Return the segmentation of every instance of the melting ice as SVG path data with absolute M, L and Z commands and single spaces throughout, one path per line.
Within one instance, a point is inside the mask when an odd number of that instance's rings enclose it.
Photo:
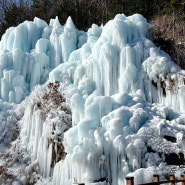
M 27 21 L 14 28 L 7 29 L 0 43 L 0 66 L 1 90 L 0 97 L 5 101 L 20 103 L 36 84 L 42 84 L 47 80 L 46 84 L 50 82 L 60 81 L 60 92 L 66 95 L 66 107 L 70 108 L 72 118 L 72 123 L 68 126 L 63 120 L 64 113 L 59 109 L 50 111 L 43 117 L 42 113 L 34 101 L 34 97 L 39 97 L 46 85 L 36 87 L 29 99 L 33 100 L 28 105 L 22 120 L 21 131 L 21 139 L 22 145 L 30 154 L 32 163 L 37 163 L 41 174 L 46 178 L 52 177 L 50 184 L 55 185 L 70 185 L 74 183 L 123 185 L 126 175 L 134 175 L 137 183 L 151 181 L 152 174 L 157 173 L 165 174 L 169 172 L 168 166 L 165 162 L 165 155 L 171 153 L 184 153 L 184 114 L 185 110 L 184 79 L 185 72 L 172 61 L 168 55 L 155 46 L 149 38 L 149 30 L 151 26 L 142 15 L 137 14 L 127 17 L 121 13 L 102 27 L 93 24 L 86 33 L 76 29 L 70 17 L 63 27 L 57 19 L 51 20 L 49 25 L 36 17 L 32 23 Z M 62 139 L 66 154 L 65 159 L 53 162 L 53 153 L 57 154 L 58 149 L 56 144 L 49 142 L 53 131 L 58 132 Z M 165 139 L 166 135 L 173 137 L 178 141 L 174 143 Z M 69 123 L 71 116 L 67 114 Z

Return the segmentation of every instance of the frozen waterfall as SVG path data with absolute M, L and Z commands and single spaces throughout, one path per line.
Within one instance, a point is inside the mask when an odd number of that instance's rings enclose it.
M 146 181 L 157 171 L 166 171 L 163 158 L 167 152 L 184 152 L 185 145 L 183 140 L 184 130 L 179 135 L 179 131 L 184 125 L 183 121 L 185 110 L 185 72 L 176 65 L 167 54 L 160 50 L 149 38 L 149 30 L 151 26 L 142 15 L 137 14 L 127 17 L 123 14 L 119 14 L 102 27 L 93 24 L 86 33 L 76 29 L 70 17 L 64 26 L 60 24 L 57 18 L 50 21 L 49 25 L 36 17 L 32 23 L 27 21 L 14 28 L 9 28 L 4 35 L 0 43 L 0 97 L 5 101 L 19 103 L 35 87 L 29 98 L 32 102 L 28 104 L 22 121 L 20 138 L 23 147 L 27 150 L 31 157 L 31 161 L 38 164 L 40 172 L 45 178 L 52 177 L 51 185 L 68 185 L 79 183 L 102 185 L 122 185 L 126 176 L 133 172 L 141 183 Z M 41 105 L 43 100 L 41 93 L 48 83 L 60 81 L 60 94 L 64 93 L 66 100 L 65 105 L 53 108 L 51 102 L 49 111 L 46 105 L 44 113 Z M 57 157 L 59 149 L 58 142 L 65 147 L 65 158 Z M 179 143 L 173 143 L 163 139 L 166 134 L 174 137 Z M 34 87 L 38 84 L 45 84 L 41 86 Z M 154 152 L 159 151 L 161 156 Z M 68 108 L 62 110 L 63 106 Z

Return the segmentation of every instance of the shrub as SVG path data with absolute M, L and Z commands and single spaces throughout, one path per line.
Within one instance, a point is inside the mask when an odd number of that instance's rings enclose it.
M 51 144 L 52 148 L 51 164 L 52 168 L 56 163 L 57 162 L 65 158 L 66 152 L 65 154 L 65 149 L 63 145 L 63 136 L 64 132 L 68 130 L 71 127 L 72 123 L 72 119 L 70 107 L 69 107 L 67 101 L 66 103 L 65 93 L 61 94 L 59 90 L 60 84 L 59 80 L 54 82 L 49 82 L 46 87 L 46 89 L 39 90 L 39 92 L 36 100 L 36 104 L 37 106 L 40 110 L 40 114 L 42 117 L 43 123 L 45 122 L 48 128 L 49 133 L 47 136 L 48 144 L 47 142 L 47 147 L 48 149 Z
M 54 103 L 52 104 L 58 105 L 62 104 L 61 103 L 66 101 L 65 97 L 59 93 L 58 88 L 60 87 L 60 83 L 59 81 L 55 81 L 55 83 L 49 82 L 49 84 L 47 86 L 49 90 L 48 92 L 44 94 L 42 98 L 47 101 L 50 101 Z
M 61 104 L 65 102 L 66 102 L 65 94 L 60 94 L 59 90 L 60 84 L 60 82 L 58 81 L 53 82 L 55 83 L 49 82 L 47 86 L 46 92 L 42 95 L 41 100 L 38 100 L 37 102 L 37 106 L 38 108 L 46 111 L 46 109 L 48 113 L 49 112 L 51 108 L 62 108 L 60 109 L 67 113 L 69 111 Z

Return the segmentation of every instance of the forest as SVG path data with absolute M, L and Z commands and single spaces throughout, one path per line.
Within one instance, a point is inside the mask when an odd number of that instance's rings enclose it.
M 113 18 L 117 13 L 123 13 L 127 16 L 135 13 L 139 13 L 143 15 L 150 22 L 156 15 L 160 15 L 169 14 L 169 15 L 176 14 L 180 12 L 181 17 L 184 18 L 184 4 L 185 0 L 123 0 L 0 0 L 0 37 L 8 27 L 17 25 L 25 20 L 32 20 L 36 16 L 44 20 L 49 23 L 49 20 L 57 16 L 62 24 L 64 24 L 68 16 L 71 16 L 77 28 L 85 30 L 90 27 L 94 23 L 100 25 L 105 23 L 109 20 Z

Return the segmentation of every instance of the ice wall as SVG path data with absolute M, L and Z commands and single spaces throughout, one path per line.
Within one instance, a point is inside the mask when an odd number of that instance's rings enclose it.
M 52 151 L 47 141 L 48 136 L 46 132 L 51 131 L 46 121 L 41 120 L 42 116 L 39 112 L 29 105 L 24 117 L 26 123 L 22 127 L 21 139 L 23 144 L 32 155 L 32 161 L 38 160 L 41 172 L 46 177 L 53 175 L 52 184 L 60 185 L 66 185 L 74 183 L 87 183 L 122 185 L 128 172 L 138 172 L 141 176 L 141 183 L 145 177 L 143 174 L 146 169 L 150 170 L 147 176 L 148 180 L 158 167 L 163 171 L 163 159 L 154 154 L 149 154 L 145 156 L 149 147 L 162 152 L 169 151 L 181 151 L 182 140 L 177 144 L 170 143 L 164 140 L 163 135 L 166 131 L 164 128 L 170 128 L 171 124 L 179 123 L 181 125 L 172 132 L 176 134 L 183 123 L 179 120 L 175 120 L 175 113 L 169 109 L 158 105 L 152 105 L 149 103 L 162 103 L 166 106 L 171 107 L 181 112 L 185 111 L 184 100 L 184 71 L 180 70 L 178 66 L 171 61 L 170 57 L 154 45 L 152 41 L 147 37 L 150 26 L 144 17 L 137 14 L 127 17 L 122 14 L 120 14 L 103 26 L 99 27 L 94 23 L 87 33 L 87 42 L 86 35 L 82 32 L 74 31 L 74 26 L 70 18 L 68 19 L 65 27 L 61 26 L 57 19 L 51 21 L 50 26 L 42 28 L 42 38 L 37 41 L 34 49 L 32 50 L 31 55 L 40 53 L 48 58 L 47 66 L 55 68 L 49 73 L 49 81 L 60 81 L 61 85 L 61 92 L 65 92 L 67 101 L 70 105 L 72 113 L 72 128 L 65 132 L 63 142 L 67 155 L 65 159 L 58 162 L 54 167 L 54 171 L 52 173 L 51 162 L 47 162 L 51 157 Z M 48 70 L 46 73 L 39 73 L 31 71 L 35 74 L 29 76 L 29 81 L 32 86 L 39 82 L 40 78 L 39 74 L 48 74 Z M 8 100 L 6 93 L 9 89 L 4 79 L 4 96 Z M 14 100 L 13 91 L 12 89 L 11 99 Z M 137 171 L 139 168 L 146 168 L 143 170 Z M 42 149 L 45 154 L 40 154 Z M 40 22 L 35 25 L 42 25 Z M 6 45 L 6 38 L 3 45 Z M 49 122 L 52 121 L 49 116 Z M 64 133 L 62 129 L 60 133 Z
M 147 101 L 151 103 L 162 103 L 179 111 L 184 111 L 184 96 L 181 92 L 184 87 L 184 71 L 180 70 L 178 66 L 171 61 L 170 57 L 154 45 L 152 41 L 147 38 L 148 31 L 151 25 L 140 15 L 137 14 L 132 16 L 127 17 L 123 15 L 118 15 L 104 26 L 100 27 L 93 25 L 88 31 L 88 38 L 86 43 L 78 50 L 72 52 L 69 58 L 68 63 L 62 64 L 53 70 L 49 75 L 49 79 L 52 81 L 58 80 L 65 83 L 67 87 L 66 93 L 70 102 L 72 112 L 73 128 L 66 132 L 64 136 L 64 144 L 67 154 L 66 159 L 55 166 L 53 177 L 53 184 L 90 183 L 102 181 L 116 185 L 123 184 L 124 179 L 129 172 L 136 171 L 140 168 L 144 168 L 151 167 L 152 155 L 147 159 L 143 158 L 147 152 L 147 146 L 157 146 L 158 145 L 154 142 L 156 138 L 160 137 L 162 125 L 159 120 L 166 119 L 169 115 L 168 111 L 162 110 L 161 113 L 156 113 L 150 106 L 147 110 L 145 103 Z M 134 135 L 146 124 L 160 123 L 160 126 L 153 130 L 157 137 L 148 144 L 148 140 L 153 134 L 149 131 L 147 140 L 144 132 L 138 136 Z M 150 168 L 151 171 L 145 180 L 151 178 L 152 174 L 155 173 L 156 168 Z M 167 146 L 172 148 L 177 151 L 175 147 L 168 143 Z M 140 183 L 144 181 L 144 177 L 142 175 Z M 144 173 L 141 169 L 139 174 Z M 155 161 L 158 158 L 154 155 Z M 160 158 L 159 163 L 163 160 Z
M 185 72 L 178 67 L 170 58 L 168 55 L 155 46 L 151 40 L 147 38 L 148 32 L 151 26 L 147 22 L 142 16 L 137 14 L 126 18 L 124 15 L 117 15 L 114 19 L 110 21 L 103 27 L 98 27 L 97 25 L 93 25 L 87 32 L 88 38 L 86 43 L 78 50 L 73 51 L 69 58 L 68 63 L 60 66 L 54 70 L 49 75 L 51 80 L 53 81 L 57 79 L 68 84 L 74 84 L 84 93 L 90 89 L 89 94 L 93 89 L 97 89 L 101 95 L 109 96 L 119 92 L 134 93 L 139 89 L 144 93 L 146 100 L 152 103 L 155 102 L 163 103 L 180 111 L 184 111 L 184 97 L 182 92 L 184 87 L 184 78 Z M 86 86 L 87 81 L 91 83 L 90 88 Z M 177 100 L 179 104 L 176 103 Z
M 30 21 L 26 21 L 16 27 L 9 28 L 3 36 L 0 42 L 0 98 L 5 101 L 20 103 L 25 97 L 32 89 L 35 85 L 44 83 L 48 79 L 48 75 L 51 70 L 61 63 L 66 62 L 71 52 L 79 47 L 83 44 L 86 39 L 86 34 L 77 30 L 74 25 L 70 17 L 69 17 L 64 26 L 60 24 L 57 17 L 55 19 L 50 21 L 49 26 L 45 21 L 38 19 L 40 18 L 35 18 L 33 22 Z

